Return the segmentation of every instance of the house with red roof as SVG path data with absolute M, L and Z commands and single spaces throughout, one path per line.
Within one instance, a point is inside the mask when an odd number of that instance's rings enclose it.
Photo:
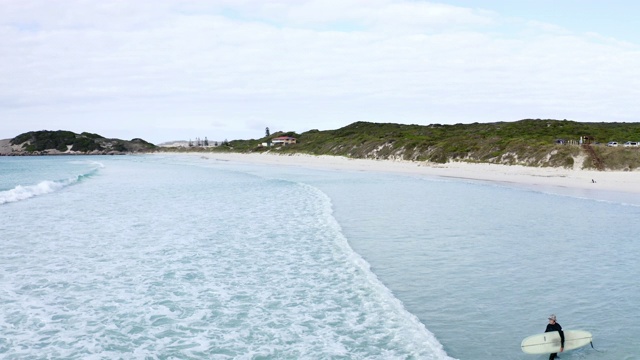
M 275 145 L 284 145 L 295 144 L 297 141 L 297 139 L 293 137 L 287 136 L 281 136 L 272 139 L 272 144 Z

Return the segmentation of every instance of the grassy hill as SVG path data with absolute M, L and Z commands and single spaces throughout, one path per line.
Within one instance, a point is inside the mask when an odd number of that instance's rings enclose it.
M 512 122 L 482 123 L 447 125 L 434 124 L 426 126 L 382 123 L 357 122 L 339 129 L 322 131 L 313 130 L 299 134 L 293 133 L 276 133 L 267 138 L 252 140 L 235 140 L 230 142 L 228 148 L 222 147 L 215 151 L 239 151 L 243 152 L 274 151 L 282 153 L 305 153 L 317 155 L 337 155 L 355 158 L 386 159 L 396 159 L 442 163 L 453 161 L 482 162 L 514 165 L 564 167 L 576 167 L 590 169 L 634 170 L 640 167 L 640 148 L 612 147 L 604 146 L 608 141 L 616 141 L 621 144 L 627 141 L 640 141 L 640 123 L 583 123 L 565 120 L 528 119 Z M 298 140 L 298 144 L 279 147 L 263 147 L 259 145 L 275 137 L 283 135 L 295 136 Z M 579 146 L 579 137 L 588 137 L 589 145 Z M 574 143 L 564 145 L 555 143 L 559 138 Z

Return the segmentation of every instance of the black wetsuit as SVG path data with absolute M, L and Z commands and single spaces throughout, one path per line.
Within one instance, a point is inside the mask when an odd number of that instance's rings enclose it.
M 549 332 L 558 331 L 561 339 L 561 347 L 564 348 L 564 344 L 565 340 L 563 330 L 562 332 L 562 327 L 557 322 L 553 324 L 547 324 L 547 326 L 545 332 Z M 549 358 L 550 360 L 554 360 L 556 358 L 557 354 L 558 353 L 552 353 Z

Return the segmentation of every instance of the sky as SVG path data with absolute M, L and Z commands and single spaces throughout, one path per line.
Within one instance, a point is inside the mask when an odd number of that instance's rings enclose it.
M 336 129 L 360 121 L 427 125 L 484 122 L 515 121 L 526 118 L 565 119 L 586 122 L 640 122 L 640 28 L 634 18 L 640 11 L 640 2 L 612 0 L 454 0 L 432 1 L 408 0 L 212 0 L 0 0 L 0 139 L 12 138 L 27 131 L 65 130 L 96 133 L 109 138 L 142 138 L 153 143 L 201 138 L 212 140 L 258 139 L 266 132 L 322 130 Z

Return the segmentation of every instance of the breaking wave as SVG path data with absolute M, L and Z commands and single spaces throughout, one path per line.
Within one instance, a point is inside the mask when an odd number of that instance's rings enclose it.
M 44 180 L 35 185 L 18 185 L 12 189 L 3 191 L 0 191 L 0 205 L 29 199 L 33 197 L 52 193 L 60 190 L 77 183 L 93 175 L 98 171 L 99 167 L 96 167 L 88 172 L 71 178 L 53 181 L 51 180 Z

